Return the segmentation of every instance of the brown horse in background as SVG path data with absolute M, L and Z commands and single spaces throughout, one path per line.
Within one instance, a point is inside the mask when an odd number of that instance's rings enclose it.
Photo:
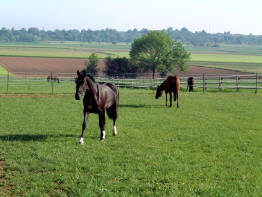
M 189 92 L 193 92 L 194 86 L 194 78 L 193 77 L 189 77 L 187 80 L 187 90 L 189 90 Z
M 180 89 L 180 78 L 177 76 L 175 76 L 171 75 L 173 76 L 168 76 L 166 80 L 160 85 L 157 88 L 157 89 L 155 97 L 157 100 L 161 95 L 162 97 L 163 91 L 165 91 L 166 99 L 166 107 L 167 105 L 167 94 L 171 95 L 170 96 L 170 108 L 172 105 L 172 93 L 174 96 L 174 101 L 177 101 L 177 108 L 179 107 L 178 96 Z
M 60 81 L 58 76 L 49 75 L 47 78 L 47 82 L 51 81 L 49 80 L 57 81 L 59 84 Z
M 118 88 L 114 85 L 110 83 L 106 83 L 100 84 L 96 83 L 93 77 L 89 75 L 84 71 L 81 72 L 77 71 L 76 86 L 75 100 L 80 100 L 81 94 L 85 93 L 83 101 L 84 109 L 84 118 L 82 126 L 82 132 L 79 144 L 84 144 L 84 134 L 86 127 L 86 122 L 90 113 L 95 113 L 99 115 L 99 125 L 101 133 L 100 140 L 104 140 L 106 135 L 105 130 L 105 110 L 110 118 L 113 119 L 113 136 L 117 136 L 116 121 L 118 116 L 119 94 Z

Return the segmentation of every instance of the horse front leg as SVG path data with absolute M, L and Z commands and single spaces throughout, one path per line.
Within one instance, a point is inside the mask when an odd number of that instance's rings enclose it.
M 100 135 L 100 140 L 104 140 L 106 135 L 105 128 L 105 109 L 104 111 L 99 113 L 99 125 L 101 134 Z
M 86 128 L 86 124 L 89 114 L 89 112 L 84 112 L 84 117 L 82 125 L 82 131 L 79 143 L 82 144 L 84 144 L 84 133 Z

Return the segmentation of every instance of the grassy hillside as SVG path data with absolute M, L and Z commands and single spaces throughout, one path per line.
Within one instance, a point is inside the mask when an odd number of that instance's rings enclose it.
M 180 108 L 166 108 L 164 98 L 158 100 L 154 99 L 154 93 L 149 90 L 138 90 L 120 89 L 120 100 L 119 117 L 117 124 L 119 135 L 112 137 L 112 121 L 107 119 L 106 131 L 107 135 L 105 142 L 99 142 L 99 131 L 97 115 L 91 115 L 88 122 L 84 145 L 78 145 L 82 119 L 82 102 L 74 100 L 73 95 L 60 95 L 54 96 L 40 95 L 32 95 L 0 97 L 0 170 L 4 169 L 3 174 L 0 179 L 0 195 L 15 196 L 159 196 L 262 196 L 261 162 L 262 154 L 261 140 L 262 136 L 262 127 L 259 123 L 262 117 L 262 96 L 248 93 L 180 93 Z

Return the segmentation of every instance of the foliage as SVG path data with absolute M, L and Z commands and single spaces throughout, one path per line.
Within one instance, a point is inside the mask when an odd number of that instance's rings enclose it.
M 113 58 L 109 56 L 109 57 L 106 58 L 106 69 L 107 75 L 112 76 L 118 76 L 120 75 L 124 77 L 128 77 L 130 76 L 134 77 L 134 75 L 137 71 L 137 67 L 136 65 L 131 63 L 128 58 L 124 57 L 123 58 L 117 57 L 118 58 Z
M 48 41 L 73 41 L 96 42 L 108 42 L 112 43 L 121 42 L 132 42 L 137 39 L 143 36 L 150 31 L 146 29 L 139 30 L 135 29 L 124 32 L 111 29 L 96 30 L 84 29 L 80 31 L 78 30 L 56 30 L 52 31 L 48 30 L 47 31 L 36 28 L 31 28 L 27 29 L 23 28 L 19 30 L 2 28 L 0 31 L 0 42 L 25 42 Z M 205 46 L 216 47 L 220 44 L 255 44 L 257 45 L 262 44 L 262 35 L 257 36 L 250 34 L 251 35 L 232 34 L 229 32 L 211 34 L 204 31 L 196 32 L 192 32 L 185 28 L 182 28 L 181 30 L 169 28 L 165 30 L 174 40 L 178 40 L 184 44 L 188 44 L 196 46 Z
M 95 75 L 98 71 L 97 65 L 99 60 L 99 57 L 94 53 L 93 53 L 88 57 L 88 61 L 85 62 L 86 68 L 87 73 L 91 73 Z
M 143 67 L 145 71 L 150 70 L 153 72 L 153 78 L 156 71 L 159 71 L 166 75 L 168 71 L 173 71 L 178 66 L 182 71 L 186 70 L 186 61 L 189 59 L 190 55 L 184 48 L 182 44 L 178 42 L 173 40 L 168 34 L 163 31 L 152 31 L 147 34 L 141 38 L 135 40 L 132 45 L 130 53 L 130 56 L 133 62 L 138 64 Z
M 58 95 L 54 96 L 42 95 L 13 95 L 9 97 L 0 97 L 0 123 L 1 127 L 0 140 L 0 168 L 4 165 L 3 174 L 1 174 L 0 195 L 7 196 L 262 196 L 261 160 L 262 152 L 261 145 L 262 131 L 262 125 L 258 124 L 262 117 L 262 96 L 246 93 L 180 93 L 180 109 L 164 107 L 165 97 L 155 100 L 152 91 L 132 89 L 120 89 L 120 97 L 119 118 L 117 122 L 118 136 L 112 138 L 112 121 L 107 118 L 107 139 L 103 142 L 99 141 L 98 115 L 90 114 L 85 135 L 85 144 L 82 146 L 78 144 L 82 120 L 82 102 L 75 101 L 73 95 Z

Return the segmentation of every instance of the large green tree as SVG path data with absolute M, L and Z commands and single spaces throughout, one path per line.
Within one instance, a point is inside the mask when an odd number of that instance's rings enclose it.
M 140 38 L 135 40 L 132 44 L 130 54 L 131 60 L 136 63 L 143 67 L 145 71 L 150 70 L 152 71 L 152 77 L 155 78 L 155 72 L 159 71 L 165 74 L 169 71 L 172 71 L 178 67 L 183 71 L 186 70 L 186 61 L 189 59 L 190 55 L 185 49 L 181 43 L 173 40 L 166 32 L 162 31 L 151 31 L 147 33 L 147 34 Z

